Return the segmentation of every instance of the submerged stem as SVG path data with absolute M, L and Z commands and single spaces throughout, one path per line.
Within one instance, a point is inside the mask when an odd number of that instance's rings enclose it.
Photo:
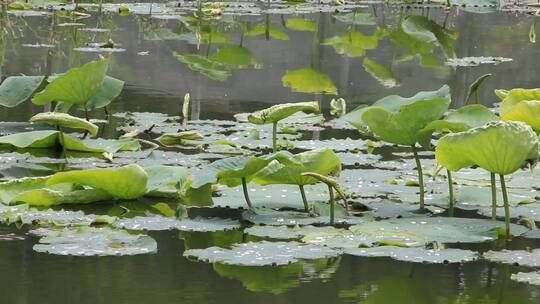
M 306 195 L 305 190 L 303 185 L 299 185 L 299 187 L 303 202 L 305 211 L 307 212 L 309 211 L 309 207 Z
M 454 193 L 452 176 L 451 171 L 447 169 L 447 175 L 449 191 L 449 196 L 450 216 L 453 216 L 454 209 L 455 203 Z
M 504 206 L 505 216 L 505 226 L 506 236 L 509 237 L 510 235 L 510 214 L 508 198 L 505 182 L 504 177 L 505 176 L 501 174 L 499 175 L 500 179 L 501 189 L 502 190 Z
M 272 139 L 273 151 L 274 153 L 277 152 L 277 122 L 273 122 L 272 135 Z
M 330 224 L 333 225 L 334 225 L 335 210 L 334 209 L 335 201 L 334 197 L 333 188 L 331 185 L 328 185 L 329 194 L 330 204 Z
M 491 214 L 492 220 L 496 220 L 496 215 L 497 201 L 496 177 L 494 173 L 491 173 L 491 186 L 492 204 L 492 210 Z
M 249 208 L 250 208 L 251 210 L 252 206 L 249 196 L 247 187 L 247 183 L 245 178 L 242 178 L 242 185 L 243 189 L 244 197 Z
M 420 202 L 419 200 L 420 205 L 420 209 L 423 210 L 424 208 L 424 190 L 423 173 L 420 160 L 417 151 L 415 144 L 411 145 L 411 146 L 414 156 L 416 163 L 417 170 L 418 174 L 418 179 L 420 190 Z

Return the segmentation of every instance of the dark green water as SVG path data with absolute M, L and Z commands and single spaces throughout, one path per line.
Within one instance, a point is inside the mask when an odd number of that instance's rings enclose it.
M 90 27 L 110 28 L 110 37 L 126 52 L 113 54 L 113 62 L 109 74 L 126 81 L 126 88 L 108 111 L 146 111 L 178 114 L 184 94 L 190 92 L 195 105 L 192 110 L 194 118 L 230 118 L 234 113 L 251 111 L 275 103 L 317 99 L 327 106 L 332 96 L 297 93 L 282 85 L 281 77 L 286 70 L 309 66 L 317 68 L 330 76 L 342 97 L 349 101 L 349 106 L 370 102 L 390 94 L 411 95 L 420 90 L 434 90 L 445 84 L 451 85 L 454 106 L 463 105 L 469 84 L 482 74 L 492 73 L 479 92 L 479 102 L 489 105 L 496 101 L 493 88 L 536 87 L 540 66 L 538 45 L 530 42 L 529 31 L 535 17 L 496 12 L 480 14 L 458 9 L 405 10 L 377 5 L 364 9 L 376 20 L 376 25 L 348 25 L 334 20 L 330 14 L 305 14 L 306 18 L 316 22 L 317 33 L 295 31 L 284 28 L 281 23 L 291 16 L 271 15 L 268 20 L 290 36 L 288 41 L 267 39 L 263 36 L 242 38 L 242 42 L 263 64 L 262 68 L 237 70 L 225 81 L 212 80 L 190 69 L 171 55 L 172 51 L 203 55 L 216 49 L 216 44 L 203 43 L 199 46 L 177 38 L 158 39 L 150 31 L 180 33 L 187 29 L 179 20 L 160 20 L 147 16 L 104 14 L 78 21 Z M 218 244 L 230 244 L 244 240 L 241 232 L 197 233 L 151 233 L 158 243 L 158 254 L 129 257 L 65 257 L 36 253 L 31 249 L 36 239 L 13 227 L 1 227 L 0 235 L 12 233 L 24 236 L 24 240 L 0 241 L 0 303 L 382 303 L 472 303 L 540 303 L 540 288 L 510 281 L 510 273 L 528 270 L 482 262 L 459 265 L 426 265 L 398 262 L 385 258 L 362 258 L 347 256 L 329 260 L 305 262 L 282 267 L 234 267 L 192 262 L 181 256 L 184 248 L 202 248 Z M 404 51 L 386 38 L 381 39 L 375 49 L 367 50 L 365 55 L 390 69 L 399 86 L 386 88 L 363 68 L 362 57 L 349 57 L 337 54 L 332 47 L 319 44 L 326 38 L 358 30 L 370 36 L 378 28 L 396 26 L 404 16 L 413 14 L 426 16 L 460 35 L 451 43 L 457 56 L 499 56 L 513 58 L 512 62 L 474 67 L 447 67 L 441 49 L 435 49 L 436 67 L 422 65 L 417 58 L 402 62 L 395 60 Z M 63 21 L 48 16 L 23 18 L 10 16 L 1 48 L 0 76 L 21 74 L 34 75 L 57 73 L 96 57 L 94 53 L 83 53 L 72 51 L 88 42 L 105 42 L 109 34 L 94 34 L 57 26 Z M 24 121 L 42 109 L 28 103 L 13 109 L 0 109 L 0 121 Z M 238 28 L 230 28 L 224 23 L 216 22 L 216 29 L 239 43 L 242 36 Z M 265 16 L 237 17 L 248 24 L 264 23 Z M 51 41 L 58 45 L 52 49 L 24 47 L 23 44 L 47 43 Z M 509 247 L 522 249 L 533 245 L 517 239 L 510 242 Z M 493 243 L 476 249 L 501 248 Z

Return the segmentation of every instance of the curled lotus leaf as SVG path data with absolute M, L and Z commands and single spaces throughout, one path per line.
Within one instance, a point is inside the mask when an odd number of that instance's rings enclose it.
M 406 98 L 396 95 L 388 96 L 379 100 L 370 106 L 358 108 L 342 118 L 361 130 L 368 130 L 380 139 L 394 144 L 411 145 L 415 144 L 419 139 L 420 131 L 433 121 L 441 118 L 448 109 L 450 102 L 450 96 L 449 87 L 445 85 L 436 91 L 420 92 L 410 98 Z
M 333 175 L 339 175 L 341 168 L 341 162 L 339 158 L 332 149 L 326 148 L 314 150 L 300 153 L 293 156 L 291 162 L 285 162 L 273 161 L 254 175 L 253 181 L 261 185 L 278 184 L 288 184 L 303 185 L 314 184 L 319 182 L 315 177 L 303 175 L 303 173 L 310 172 L 319 174 L 324 176 Z
M 285 265 L 298 262 L 307 259 L 318 259 L 334 257 L 340 255 L 340 251 L 315 245 L 307 244 L 303 244 L 296 242 L 268 242 L 264 241 L 255 243 L 251 242 L 234 245 L 231 249 L 227 249 L 216 247 L 212 247 L 204 249 L 194 249 L 185 251 L 184 256 L 198 259 L 198 260 L 229 265 L 257 266 L 274 265 Z
M 160 143 L 165 146 L 182 146 L 190 143 L 188 142 L 190 141 L 203 139 L 203 135 L 198 132 L 194 131 L 183 131 L 185 132 L 171 133 L 166 133 L 157 138 Z
M 309 102 L 289 103 L 275 105 L 270 107 L 269 108 L 254 112 L 248 115 L 248 121 L 254 124 L 265 124 L 274 123 L 286 118 L 298 112 L 303 112 L 308 113 L 317 112 L 320 110 L 318 102 L 314 101 Z
M 78 129 L 82 129 L 87 131 L 94 136 L 96 136 L 99 129 L 98 126 L 84 119 L 79 118 L 65 113 L 51 112 L 45 112 L 34 115 L 29 121 L 33 123 L 42 123 L 64 128 Z
M 42 231 L 41 233 L 45 234 L 33 248 L 37 252 L 59 255 L 84 256 L 115 256 L 128 255 L 149 254 L 157 252 L 157 244 L 155 240 L 148 236 L 140 234 L 131 234 L 123 230 L 115 230 L 110 228 L 80 227 L 78 228 L 65 228 L 59 231 L 55 230 L 51 230 L 47 232 Z
M 456 249 L 435 249 L 413 248 L 408 248 L 393 246 L 380 246 L 382 247 L 362 248 L 351 248 L 346 250 L 345 253 L 351 255 L 367 257 L 389 257 L 396 260 L 408 262 L 419 263 L 444 264 L 471 262 L 477 260 L 480 256 L 475 252 L 470 250 Z
M 109 200 L 113 198 L 109 193 L 99 189 L 58 189 L 53 186 L 49 188 L 36 189 L 23 192 L 14 197 L 10 202 L 10 204 L 27 204 L 31 206 L 48 207 L 56 205 L 69 204 L 86 204 L 101 201 Z
M 448 134 L 440 139 L 436 148 L 436 158 L 439 163 L 451 171 L 456 171 L 462 168 L 468 167 L 476 165 L 490 172 L 504 175 L 512 173 L 519 169 L 528 160 L 536 161 L 538 158 L 538 140 L 536 135 L 532 129 L 524 123 L 511 121 L 507 122 L 493 122 L 481 127 L 474 128 L 464 132 Z
M 123 167 L 115 168 L 79 170 L 55 173 L 47 181 L 46 185 L 52 185 L 60 183 L 71 183 L 86 186 L 105 191 L 116 198 L 125 199 L 135 199 L 143 196 L 146 192 L 148 176 L 142 167 L 135 164 L 131 164 Z
M 105 59 L 99 59 L 88 63 L 80 67 L 73 68 L 69 70 L 64 74 L 55 78 L 47 85 L 43 91 L 36 93 L 32 100 L 33 104 L 42 105 L 55 101 L 60 101 L 69 104 L 84 104 L 94 97 L 102 85 L 104 81 L 108 67 L 109 61 Z
M 444 119 L 432 121 L 419 132 L 419 143 L 423 146 L 429 147 L 432 134 L 436 131 L 447 132 L 447 131 L 456 132 L 462 132 L 474 127 L 478 127 L 486 124 L 490 122 L 498 120 L 498 116 L 488 108 L 480 104 L 470 104 L 462 107 L 453 112 L 449 113 Z
M 508 121 L 521 121 L 529 125 L 538 133 L 540 133 L 540 89 L 527 89 L 518 88 L 508 91 L 500 90 L 496 90 L 496 94 L 502 101 L 500 107 L 501 120 Z

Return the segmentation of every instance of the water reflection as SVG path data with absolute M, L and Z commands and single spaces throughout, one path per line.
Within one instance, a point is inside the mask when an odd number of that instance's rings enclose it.
M 201 114 L 211 117 L 255 109 L 266 103 L 313 99 L 313 93 L 327 108 L 332 96 L 318 93 L 335 93 L 349 101 L 352 106 L 394 93 L 409 95 L 419 90 L 430 90 L 446 82 L 452 86 L 456 106 L 464 102 L 469 84 L 487 71 L 495 75 L 483 85 L 479 95 L 480 102 L 488 104 L 496 100 L 491 90 L 496 87 L 526 87 L 532 85 L 531 72 L 538 63 L 529 60 L 537 55 L 534 47 L 534 23 L 523 16 L 514 17 L 501 13 L 475 14 L 457 9 L 448 12 L 443 10 L 408 10 L 376 5 L 366 9 L 358 9 L 345 13 L 323 13 L 299 15 L 225 16 L 220 17 L 192 14 L 169 20 L 146 15 L 121 16 L 103 11 L 86 18 L 80 18 L 64 12 L 32 17 L 19 17 L 3 12 L 0 18 L 3 28 L 0 38 L 1 71 L 4 76 L 20 74 L 45 75 L 64 72 L 68 67 L 81 64 L 95 57 L 95 53 L 81 52 L 80 48 L 106 44 L 111 38 L 115 47 L 127 50 L 112 54 L 111 76 L 127 81 L 127 89 L 113 107 L 119 110 L 132 109 L 160 111 L 172 114 L 185 93 L 190 92 L 195 103 L 200 103 Z M 447 58 L 466 56 L 500 56 L 514 58 L 514 62 L 474 67 L 450 67 L 445 65 Z M 25 120 L 31 108 L 11 110 L 9 117 Z

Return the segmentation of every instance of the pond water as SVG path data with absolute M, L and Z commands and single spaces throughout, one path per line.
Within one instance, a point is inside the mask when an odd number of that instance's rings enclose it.
M 45 13 L 19 16 L 13 13 L 0 16 L 0 76 L 25 75 L 52 75 L 95 59 L 97 53 L 74 50 L 113 39 L 114 47 L 126 50 L 113 53 L 108 75 L 124 80 L 126 85 L 122 93 L 108 108 L 108 112 L 158 112 L 170 115 L 180 115 L 184 95 L 189 92 L 192 100 L 191 119 L 233 119 L 233 114 L 254 111 L 277 103 L 312 100 L 320 101 L 324 112 L 328 116 L 330 100 L 338 96 L 346 99 L 349 110 L 361 104 L 369 104 L 387 95 L 411 96 L 420 91 L 433 91 L 447 83 L 451 88 L 453 108 L 466 104 L 469 86 L 479 77 L 491 73 L 473 98 L 483 105 L 492 105 L 498 100 L 493 91 L 499 88 L 537 88 L 540 50 L 531 35 L 537 16 L 497 10 L 491 7 L 454 7 L 448 10 L 435 6 L 425 8 L 366 2 L 351 15 L 328 12 L 284 13 L 225 15 L 203 26 L 188 18 L 192 12 L 182 11 L 179 16 L 139 13 L 122 16 L 115 12 L 92 12 L 90 17 L 76 20 L 79 26 L 66 25 L 71 19 Z M 158 253 L 149 255 L 102 257 L 80 257 L 51 255 L 32 251 L 38 238 L 27 234 L 29 228 L 3 225 L 0 231 L 0 303 L 359 303 L 540 303 L 540 288 L 510 280 L 511 274 L 531 269 L 482 261 L 448 265 L 399 262 L 386 257 L 370 258 L 347 255 L 326 259 L 304 261 L 284 266 L 245 267 L 196 262 L 181 255 L 187 249 L 227 246 L 247 241 L 241 230 L 210 232 L 149 232 L 158 244 Z M 247 64 L 233 68 L 201 71 L 180 61 L 172 54 L 211 56 L 227 46 L 237 46 L 249 54 Z M 444 34 L 445 44 L 424 48 L 400 36 L 398 26 L 408 16 L 422 16 L 433 21 Z M 281 80 L 284 73 L 303 68 L 318 70 L 338 94 L 308 93 L 302 80 L 295 90 Z M 506 244 L 491 242 L 480 245 L 450 245 L 454 247 L 480 251 L 535 248 L 539 242 L 517 237 Z M 14 108 L 1 108 L 0 121 L 25 121 L 43 109 L 28 102 Z M 448 57 L 509 57 L 509 62 L 486 63 L 475 66 L 452 66 L 447 64 Z M 317 139 L 359 137 L 351 130 L 305 132 L 302 138 Z M 197 212 L 239 219 L 241 211 L 227 209 L 215 211 L 209 208 Z M 110 210 L 110 204 L 105 203 L 90 207 L 68 207 L 88 213 L 104 214 Z M 2 171 L 5 178 L 27 174 L 43 175 L 51 172 L 31 169 L 18 171 Z M 379 151 L 385 161 L 395 160 L 400 148 L 382 147 Z M 105 127 L 104 137 L 116 137 L 119 118 L 113 118 L 113 122 Z M 300 17 L 308 21 L 308 30 L 301 30 L 288 20 Z M 103 109 L 89 113 L 94 118 L 105 118 Z M 462 211 L 467 217 L 480 217 L 470 211 Z M 233 60 L 246 60 L 235 52 Z M 205 32 L 195 34 L 197 26 L 204 28 Z M 48 168 L 55 172 L 59 167 L 49 164 Z M 265 25 L 273 25 L 272 31 L 265 30 Z M 97 28 L 103 31 L 82 30 Z

